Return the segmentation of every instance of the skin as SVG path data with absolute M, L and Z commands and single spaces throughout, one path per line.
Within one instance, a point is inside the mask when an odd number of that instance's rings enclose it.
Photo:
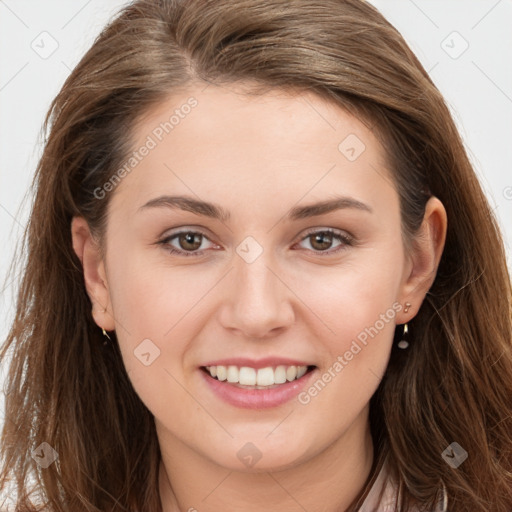
M 85 281 L 97 325 L 116 332 L 126 369 L 136 392 L 154 415 L 163 458 L 160 468 L 160 488 L 164 512 L 195 510 L 199 512 L 345 510 L 367 482 L 374 455 L 368 420 L 369 403 L 387 367 L 395 327 L 413 319 L 433 282 L 444 245 L 447 223 L 445 210 L 438 198 L 430 198 L 417 240 L 407 250 L 402 237 L 398 197 L 378 139 L 361 121 L 313 94 L 274 90 L 259 97 L 246 95 L 240 86 L 223 87 L 196 85 L 152 109 L 136 126 L 134 149 L 140 147 L 155 128 L 192 95 L 199 103 L 121 182 L 110 197 L 105 261 L 83 218 L 72 219 L 73 248 L 83 264 Z M 394 303 L 401 309 L 324 388 L 305 405 L 294 399 L 278 407 L 262 410 L 241 409 L 225 403 L 207 387 L 198 368 L 210 360 L 235 356 L 259 359 L 268 356 L 292 357 L 314 364 L 320 378 L 366 327 L 372 326 Z M 232 214 L 226 222 L 167 207 L 140 209 L 147 201 L 165 194 L 181 194 L 216 203 Z M 290 208 L 329 199 L 337 195 L 350 196 L 370 206 L 372 213 L 349 207 L 308 219 L 288 221 L 283 217 Z M 351 235 L 355 241 L 351 246 L 334 237 L 323 243 L 305 235 L 309 228 L 334 229 Z M 235 250 L 247 236 L 252 236 L 264 251 L 250 265 Z M 143 339 L 150 339 L 160 350 L 160 355 L 147 367 L 133 353 Z M 337 147 L 351 133 L 365 144 L 365 150 L 352 162 Z M 203 232 L 194 248 L 176 236 L 167 246 L 155 244 L 181 229 Z M 250 441 L 263 456 L 249 468 L 236 455 Z M 169 247 L 203 253 L 199 256 L 181 256 L 167 252 Z M 405 312 L 405 302 L 413 305 Z

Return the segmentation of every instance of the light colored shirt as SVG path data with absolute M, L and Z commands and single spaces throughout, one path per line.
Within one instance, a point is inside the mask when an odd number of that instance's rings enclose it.
M 358 512 L 394 512 L 395 506 L 399 499 L 398 486 L 392 479 L 388 469 L 388 461 L 386 459 L 376 479 Z M 432 512 L 447 512 L 447 494 L 444 486 L 441 495 L 441 499 L 438 505 Z M 418 509 L 416 507 L 406 512 L 418 512 Z

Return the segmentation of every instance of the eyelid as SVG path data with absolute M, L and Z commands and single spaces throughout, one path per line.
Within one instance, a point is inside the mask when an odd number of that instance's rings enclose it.
M 328 227 L 315 227 L 307 229 L 305 233 L 300 240 L 300 242 L 312 234 L 319 233 L 329 233 L 338 236 L 342 237 L 348 241 L 355 242 L 355 237 L 347 231 L 339 229 Z

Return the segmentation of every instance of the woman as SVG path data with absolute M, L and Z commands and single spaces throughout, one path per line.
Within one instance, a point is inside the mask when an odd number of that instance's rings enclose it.
M 2 441 L 1 489 L 14 485 L 18 510 L 79 511 L 352 511 L 431 510 L 509 512 L 512 508 L 512 415 L 511 290 L 501 235 L 443 99 L 401 36 L 373 7 L 359 0 L 161 1 L 131 3 L 108 25 L 68 79 L 52 105 L 44 126 L 50 129 L 35 181 L 36 194 L 27 236 L 28 254 L 15 320 L 2 352 L 14 348 Z

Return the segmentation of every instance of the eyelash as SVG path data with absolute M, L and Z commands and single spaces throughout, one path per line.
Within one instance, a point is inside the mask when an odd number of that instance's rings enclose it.
M 321 230 L 315 230 L 307 232 L 303 238 L 298 243 L 302 242 L 313 235 L 320 234 L 328 234 L 344 243 L 336 249 L 331 251 L 312 251 L 312 252 L 321 256 L 330 256 L 346 249 L 346 247 L 354 245 L 354 239 L 345 233 L 329 228 Z M 166 246 L 166 249 L 169 253 L 187 257 L 200 257 L 205 250 L 199 251 L 185 251 L 179 250 L 169 245 L 170 241 L 183 234 L 189 234 L 200 235 L 209 240 L 208 236 L 204 233 L 200 231 L 184 230 L 167 237 L 157 243 L 160 245 Z

